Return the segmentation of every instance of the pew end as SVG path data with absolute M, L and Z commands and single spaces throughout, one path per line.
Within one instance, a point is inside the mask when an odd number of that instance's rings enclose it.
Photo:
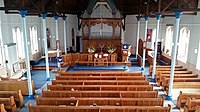
M 7 112 L 4 107 L 4 106 L 3 102 L 1 105 L 0 103 L 0 112 Z

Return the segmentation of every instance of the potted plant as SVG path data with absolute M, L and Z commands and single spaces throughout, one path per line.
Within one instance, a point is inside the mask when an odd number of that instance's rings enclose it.
M 94 53 L 96 49 L 95 48 L 94 46 L 89 46 L 88 49 L 89 54 L 90 53 Z
M 113 53 L 116 51 L 116 47 L 113 45 L 108 45 L 107 48 L 108 53 L 112 54 Z

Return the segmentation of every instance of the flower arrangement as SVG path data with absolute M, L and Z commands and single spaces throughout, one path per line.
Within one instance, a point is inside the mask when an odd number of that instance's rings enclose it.
M 116 51 L 116 47 L 115 46 L 111 44 L 112 45 L 108 45 L 107 47 L 107 51 L 111 54 L 115 52 Z
M 94 53 L 96 49 L 95 48 L 95 47 L 91 45 L 91 46 L 88 47 L 88 52 L 90 53 Z

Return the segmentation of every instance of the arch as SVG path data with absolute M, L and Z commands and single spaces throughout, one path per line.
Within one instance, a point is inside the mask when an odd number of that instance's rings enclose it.
M 18 59 L 22 59 L 25 58 L 24 45 L 24 41 L 21 28 L 17 26 L 13 28 L 12 29 L 13 39 L 13 43 L 16 43 L 17 49 L 17 55 Z
M 32 54 L 36 54 L 34 53 L 38 52 L 38 43 L 37 30 L 35 26 L 32 26 L 29 28 L 30 34 L 31 48 L 31 49 Z
M 188 52 L 189 42 L 190 34 L 190 30 L 188 28 L 184 27 L 180 30 L 180 34 L 178 46 L 178 52 L 177 59 L 185 63 L 186 63 L 187 59 Z
M 168 26 L 166 30 L 165 44 L 165 47 L 164 52 L 170 56 L 171 56 L 172 51 L 173 39 L 173 28 L 174 30 L 173 26 Z

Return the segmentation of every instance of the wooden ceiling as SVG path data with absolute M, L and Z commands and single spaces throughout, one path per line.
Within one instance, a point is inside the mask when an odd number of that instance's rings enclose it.
M 82 17 L 83 13 L 89 9 L 88 7 L 94 7 L 95 3 L 103 1 L 104 2 L 108 2 L 111 7 L 115 7 L 121 14 L 123 18 L 127 15 L 153 15 L 157 12 L 162 12 L 164 16 L 171 16 L 174 14 L 174 10 L 181 11 L 183 11 L 185 15 L 186 14 L 191 14 L 193 15 L 200 10 L 198 7 L 198 0 L 4 0 L 4 7 L 0 7 L 1 10 L 5 10 L 5 13 L 9 14 L 18 13 L 20 12 L 18 11 L 23 9 L 28 10 L 28 15 L 37 15 L 37 16 L 41 13 L 47 13 L 49 17 L 50 16 L 58 15 L 61 16 L 65 14 L 74 14 L 80 16 L 78 17 Z

